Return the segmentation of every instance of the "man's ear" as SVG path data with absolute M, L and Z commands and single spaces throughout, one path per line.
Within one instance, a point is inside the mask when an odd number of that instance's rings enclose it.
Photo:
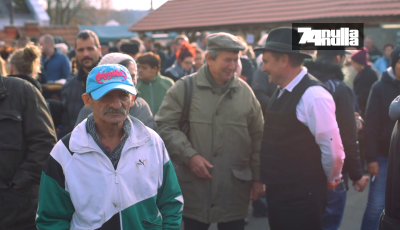
M 281 64 L 286 67 L 286 66 L 290 65 L 289 57 L 288 54 L 283 54 L 278 58 L 280 59 L 278 59 Z
M 131 108 L 134 104 L 136 97 L 136 95 L 131 95 L 130 104 L 130 106 Z
M 84 103 L 87 108 L 92 108 L 92 100 L 93 100 L 91 96 L 89 94 L 85 93 L 82 95 L 82 99 Z

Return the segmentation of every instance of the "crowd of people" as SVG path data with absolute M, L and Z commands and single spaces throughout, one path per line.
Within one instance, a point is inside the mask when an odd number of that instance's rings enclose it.
M 184 34 L 174 38 L 167 51 L 151 37 L 116 40 L 113 45 L 101 42 L 93 31 L 85 30 L 78 33 L 73 47 L 58 43 L 48 34 L 39 38 L 36 44 L 26 37 L 18 39 L 14 47 L 0 47 L 0 230 L 69 229 L 179 229 L 182 221 L 185 230 L 207 230 L 211 223 L 218 223 L 218 230 L 244 230 L 250 202 L 252 202 L 254 217 L 268 217 L 270 229 L 339 229 L 345 208 L 347 191 L 352 187 L 362 193 L 369 185 L 368 200 L 361 224 L 361 230 L 392 229 L 400 227 L 400 157 L 398 127 L 397 121 L 400 117 L 400 45 L 386 44 L 381 53 L 370 36 L 365 39 L 365 48 L 350 51 L 344 47 L 326 48 L 306 52 L 293 45 L 292 40 L 299 40 L 292 28 L 277 28 L 269 32 L 267 40 L 254 49 L 242 37 L 222 32 L 216 33 L 202 32 L 192 44 Z

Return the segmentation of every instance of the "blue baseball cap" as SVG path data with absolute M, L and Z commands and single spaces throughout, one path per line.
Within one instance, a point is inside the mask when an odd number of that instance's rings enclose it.
M 132 78 L 128 70 L 124 66 L 117 64 L 105 64 L 96 67 L 91 70 L 88 76 L 86 86 L 86 93 L 90 93 L 93 99 L 97 100 L 101 99 L 104 95 L 113 90 L 122 90 L 134 95 L 138 94 L 133 83 Z

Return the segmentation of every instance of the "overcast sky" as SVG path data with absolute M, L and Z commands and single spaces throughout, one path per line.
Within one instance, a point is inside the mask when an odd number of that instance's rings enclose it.
M 127 9 L 142 10 L 150 10 L 151 0 L 111 0 L 112 2 L 113 8 L 119 10 Z M 156 9 L 162 5 L 169 0 L 153 0 L 153 5 L 154 9 Z M 46 0 L 39 0 L 40 3 L 45 7 L 47 7 L 46 2 Z M 101 2 L 98 0 L 90 0 L 93 2 Z
M 118 10 L 127 9 L 143 10 L 147 10 L 150 9 L 151 1 L 152 0 L 112 0 L 113 2 L 113 8 Z M 153 0 L 153 5 L 154 9 L 156 9 L 166 2 L 168 0 Z

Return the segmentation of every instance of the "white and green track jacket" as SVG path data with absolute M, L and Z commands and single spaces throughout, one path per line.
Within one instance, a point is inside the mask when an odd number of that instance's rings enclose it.
M 154 131 L 146 127 L 136 119 L 131 119 L 131 132 L 125 144 L 116 171 L 109 159 L 86 131 L 86 120 L 79 124 L 72 132 L 67 146 L 60 140 L 52 150 L 41 178 L 39 201 L 36 223 L 39 230 L 61 230 L 66 229 L 81 230 L 104 229 L 110 230 L 123 229 L 128 230 L 157 229 L 179 230 L 183 208 L 183 198 L 174 169 L 162 140 Z

